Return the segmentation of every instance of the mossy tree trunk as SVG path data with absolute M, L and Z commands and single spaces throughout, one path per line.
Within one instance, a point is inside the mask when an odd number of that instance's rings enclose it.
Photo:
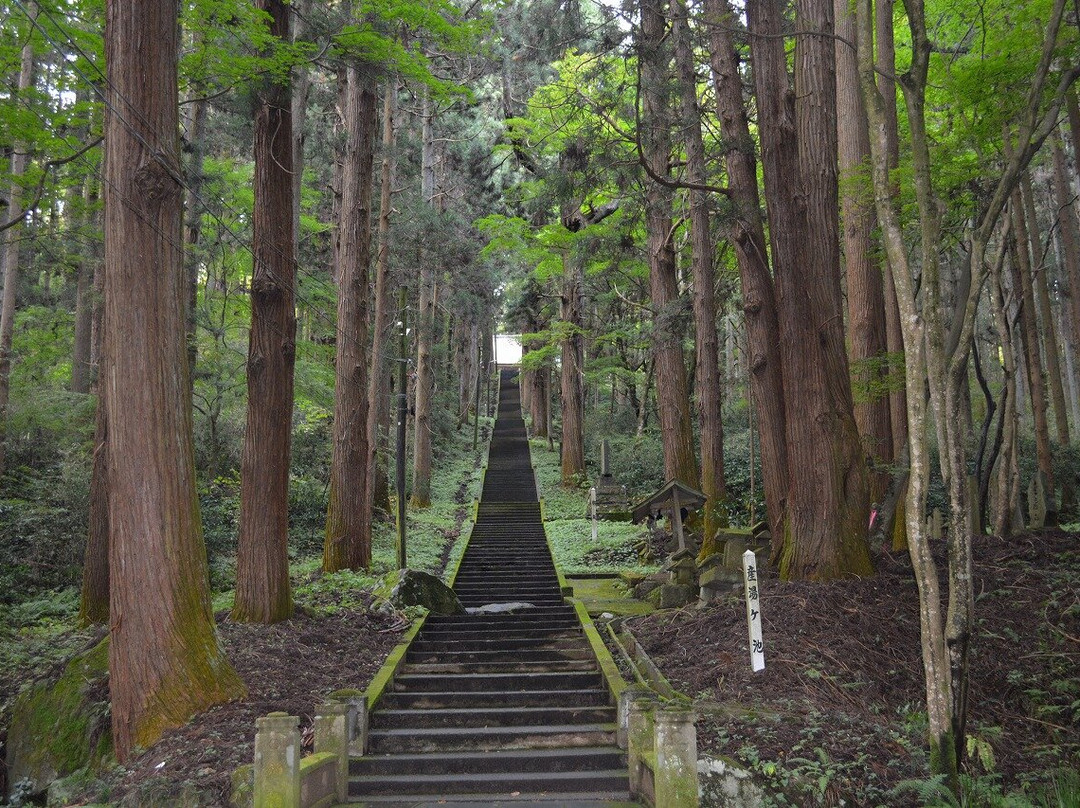
M 177 98 L 178 4 L 173 0 L 108 0 L 106 7 L 105 227 L 106 239 L 105 317 L 106 400 L 118 405 L 107 407 L 111 590 L 110 690 L 113 734 L 118 761 L 125 762 L 136 747 L 150 747 L 166 728 L 179 726 L 205 707 L 243 696 L 245 688 L 220 649 L 211 612 L 207 562 L 200 523 L 193 457 L 191 408 L 188 393 L 181 221 L 180 153 Z
M 290 618 L 293 608 L 288 566 L 288 514 L 295 351 L 295 241 L 293 233 L 293 156 L 291 80 L 266 80 L 254 90 L 254 151 L 253 274 L 251 288 L 251 321 L 247 367 L 247 425 L 241 461 L 241 493 L 234 620 L 270 623 Z M 282 43 L 290 41 L 290 7 L 281 0 L 257 0 L 258 7 L 270 15 L 270 34 Z
M 368 294 L 369 262 L 371 257 L 374 153 L 377 130 L 377 92 L 370 66 L 351 63 L 346 69 L 345 111 L 346 142 L 342 173 L 341 215 L 337 259 L 339 290 L 337 328 L 335 404 L 333 431 L 333 446 L 323 567 L 324 571 L 369 568 L 371 561 L 371 502 L 366 496 L 369 473 L 368 431 Z

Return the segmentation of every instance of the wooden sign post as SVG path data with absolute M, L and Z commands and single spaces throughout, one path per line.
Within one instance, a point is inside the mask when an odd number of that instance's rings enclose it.
M 760 607 L 760 592 L 755 552 L 748 550 L 743 555 L 744 582 L 752 671 L 758 672 L 764 669 L 765 665 Z

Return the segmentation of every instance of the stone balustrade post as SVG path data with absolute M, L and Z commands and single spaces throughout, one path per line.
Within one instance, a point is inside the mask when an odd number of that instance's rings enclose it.
M 652 755 L 654 738 L 653 721 L 655 706 L 655 699 L 647 694 L 640 693 L 629 701 L 628 716 L 627 743 L 629 770 L 629 787 L 631 798 L 640 799 L 651 797 L 652 778 L 648 776 L 649 760 Z
M 298 717 L 276 712 L 256 719 L 256 729 L 254 767 L 254 808 L 300 808 L 300 771 L 301 743 Z
M 624 689 L 618 697 L 617 710 L 617 744 L 620 749 L 627 750 L 629 746 L 630 709 L 634 700 L 640 698 L 646 698 L 652 693 L 647 687 L 633 686 Z
M 314 754 L 331 753 L 337 757 L 337 765 L 335 783 L 337 802 L 344 803 L 347 798 L 349 754 L 350 739 L 349 735 L 350 723 L 353 719 L 354 708 L 348 702 L 324 702 L 317 710 L 314 723 Z
M 695 715 L 690 709 L 669 707 L 657 710 L 655 722 L 655 749 L 656 759 L 655 782 L 655 804 L 667 808 L 697 808 L 699 804 Z

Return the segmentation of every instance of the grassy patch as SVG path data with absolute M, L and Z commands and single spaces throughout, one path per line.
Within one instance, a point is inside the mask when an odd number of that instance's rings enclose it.
M 611 573 L 628 570 L 648 573 L 655 570 L 656 566 L 641 564 L 634 544 L 646 533 L 644 527 L 626 522 L 611 522 L 602 520 L 598 523 L 597 538 L 593 543 L 591 521 L 587 518 L 588 484 L 570 489 L 561 485 L 561 472 L 559 454 L 549 450 L 545 440 L 530 441 L 532 460 L 544 505 L 545 526 L 556 563 L 565 574 Z

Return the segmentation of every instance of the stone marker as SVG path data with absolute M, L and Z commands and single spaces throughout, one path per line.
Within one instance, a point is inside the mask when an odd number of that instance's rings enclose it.
M 697 775 L 697 753 L 695 717 L 691 710 L 679 708 L 664 708 L 657 711 L 655 723 L 655 747 L 656 757 L 655 788 L 655 804 L 667 808 L 696 808 L 699 804 L 699 793 Z
M 299 772 L 301 753 L 299 718 L 278 711 L 257 719 L 254 758 L 254 808 L 300 808 L 300 781 Z
M 314 721 L 314 754 L 328 753 L 334 755 L 336 759 L 335 787 L 336 801 L 343 804 L 347 799 L 349 748 L 349 725 L 354 722 L 351 705 L 341 702 L 328 702 L 319 706 Z

